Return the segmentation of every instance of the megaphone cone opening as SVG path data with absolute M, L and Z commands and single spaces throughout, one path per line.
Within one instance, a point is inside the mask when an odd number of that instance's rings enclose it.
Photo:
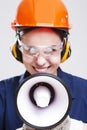
M 36 89 L 37 91 L 40 90 L 42 88 L 42 90 L 41 91 L 44 91 L 44 88 L 46 88 L 46 91 L 47 91 L 47 88 L 50 94 L 49 98 L 50 98 L 49 101 L 48 105 L 50 105 L 53 101 L 55 97 L 55 92 L 52 86 L 49 84 L 45 82 L 40 82 L 33 85 L 30 90 L 29 92 L 29 97 L 30 97 L 30 99 L 32 101 L 33 104 L 39 107 L 41 107 L 37 105 L 35 98 L 34 98 L 34 93 Z M 44 93 L 43 94 L 46 94 L 46 92 Z M 45 97 L 45 95 L 44 96 Z M 43 88 L 42 87 L 43 87 Z M 38 88 L 39 88 L 39 89 Z M 38 89 L 38 90 L 37 89 Z M 38 92 L 39 93 L 39 92 Z M 41 94 L 42 94 L 42 93 Z M 38 94 L 39 95 L 39 94 Z

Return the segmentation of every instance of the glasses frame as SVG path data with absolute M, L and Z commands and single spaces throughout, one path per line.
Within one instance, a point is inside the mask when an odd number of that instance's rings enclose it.
M 42 45 L 40 47 L 40 44 L 37 48 L 37 46 L 27 45 L 24 43 L 19 39 L 17 39 L 18 41 L 18 46 L 19 50 L 23 53 L 23 52 L 28 55 L 33 57 L 37 57 L 40 53 L 41 52 L 43 52 L 43 55 L 46 57 L 55 56 L 62 52 L 63 48 L 63 42 L 59 43 L 61 44 L 55 45 L 56 44 L 48 46 Z M 34 53 L 29 52 L 29 51 L 31 48 L 36 49 L 36 54 Z M 47 51 L 49 52 L 45 51 L 48 49 L 46 48 L 53 49 L 54 49 L 54 51 Z M 55 51 L 55 49 L 56 49 L 58 50 Z M 55 48 L 55 47 L 56 47 L 56 48 Z

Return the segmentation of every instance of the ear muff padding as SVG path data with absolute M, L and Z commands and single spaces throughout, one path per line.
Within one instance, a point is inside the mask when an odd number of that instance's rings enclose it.
M 15 44 L 14 42 L 14 46 L 13 44 L 11 51 L 12 51 L 12 54 L 18 61 L 23 62 L 22 59 L 22 54 L 18 47 L 18 42 L 17 40 Z
M 69 44 L 69 43 L 64 40 L 63 47 L 63 51 L 61 53 L 61 62 L 63 62 L 69 58 L 71 54 L 71 48 Z

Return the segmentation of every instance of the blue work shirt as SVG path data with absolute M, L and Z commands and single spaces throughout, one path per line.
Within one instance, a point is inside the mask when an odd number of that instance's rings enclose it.
M 16 130 L 18 128 L 22 127 L 23 123 L 17 114 L 15 106 L 15 94 L 16 90 L 20 84 L 29 74 L 28 72 L 24 72 L 26 73 L 20 76 L 13 77 L 5 80 L 0 81 L 0 130 Z M 87 123 L 87 80 L 80 78 L 76 76 L 74 76 L 65 72 L 63 72 L 59 67 L 58 71 L 58 75 L 61 80 L 63 80 L 70 91 L 72 98 L 72 104 L 71 109 L 69 114 L 71 118 L 81 121 L 85 123 Z

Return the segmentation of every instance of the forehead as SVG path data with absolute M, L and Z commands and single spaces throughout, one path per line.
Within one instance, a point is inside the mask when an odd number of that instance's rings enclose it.
M 49 28 L 36 28 L 30 31 L 27 30 L 27 32 L 26 30 L 24 34 L 23 32 L 22 39 L 24 42 L 26 39 L 26 43 L 28 41 L 39 41 L 37 42 L 42 41 L 48 41 L 46 42 L 53 41 L 61 41 L 61 38 L 60 33 L 54 31 L 53 29 Z

